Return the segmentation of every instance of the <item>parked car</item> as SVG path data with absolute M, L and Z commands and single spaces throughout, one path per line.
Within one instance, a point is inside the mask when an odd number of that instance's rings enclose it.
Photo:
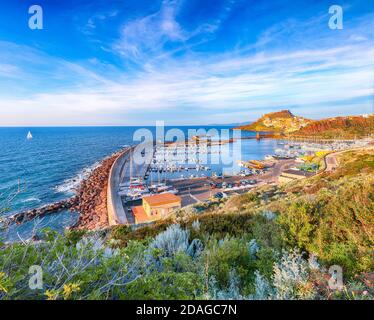
M 227 198 L 227 194 L 223 192 L 219 192 L 215 194 L 214 197 L 214 198 L 219 199 Z
M 214 198 L 218 199 L 222 199 L 223 197 L 223 193 L 221 192 L 219 192 L 215 194 L 214 197 Z

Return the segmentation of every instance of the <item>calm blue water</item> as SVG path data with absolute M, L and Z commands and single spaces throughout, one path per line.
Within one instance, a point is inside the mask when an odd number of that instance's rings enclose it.
M 133 134 L 137 127 L 64 127 L 62 128 L 0 128 L 0 208 L 8 208 L 7 214 L 38 207 L 50 203 L 67 198 L 73 194 L 73 190 L 92 167 L 105 157 L 120 149 L 125 145 L 133 144 Z M 261 159 L 266 154 L 273 152 L 275 143 L 270 140 L 264 140 L 260 142 L 253 140 L 243 140 L 241 148 L 246 158 Z M 49 226 L 59 231 L 74 222 L 77 217 L 71 213 L 64 212 L 45 218 L 40 222 L 42 226 Z M 12 239 L 17 231 L 21 237 L 27 237 L 36 222 L 10 229 Z M 26 136 L 29 129 L 32 133 L 33 139 L 27 141 Z M 187 127 L 181 127 L 182 131 L 187 132 Z M 242 133 L 242 135 L 250 135 L 254 133 Z

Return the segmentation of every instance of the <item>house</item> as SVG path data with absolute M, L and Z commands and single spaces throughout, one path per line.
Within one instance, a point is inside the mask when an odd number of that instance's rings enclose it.
M 303 179 L 313 176 L 316 173 L 312 172 L 305 171 L 299 170 L 290 169 L 282 172 L 282 173 L 279 177 L 279 182 L 281 183 L 285 183 L 296 180 Z
M 136 224 L 148 222 L 155 221 L 167 216 L 171 212 L 176 209 L 181 208 L 181 197 L 175 195 L 171 193 L 164 193 L 160 194 L 148 196 L 142 198 L 142 206 L 137 206 L 132 208 Z

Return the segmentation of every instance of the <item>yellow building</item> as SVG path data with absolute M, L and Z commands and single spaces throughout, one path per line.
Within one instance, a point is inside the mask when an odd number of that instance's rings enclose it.
M 170 193 L 165 193 L 161 194 L 144 197 L 142 200 L 142 206 L 137 206 L 132 208 L 135 219 L 135 224 L 159 220 L 167 215 L 173 210 L 181 208 L 181 199 L 180 197 Z

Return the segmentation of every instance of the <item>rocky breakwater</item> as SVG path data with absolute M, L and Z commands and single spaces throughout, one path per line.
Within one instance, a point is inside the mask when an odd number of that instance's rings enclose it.
M 77 205 L 77 197 L 72 197 L 72 198 L 43 206 L 39 208 L 29 210 L 17 213 L 3 220 L 4 224 L 7 225 L 14 223 L 19 224 L 30 221 L 38 217 L 41 218 L 47 215 L 72 208 Z
M 124 151 L 116 153 L 102 161 L 101 165 L 92 171 L 91 175 L 85 180 L 82 183 L 78 189 L 76 195 L 76 200 L 75 205 L 70 208 L 71 211 L 76 211 L 80 213 L 77 223 L 71 227 L 71 229 L 80 230 L 95 230 L 104 228 L 108 226 L 107 199 L 108 180 L 111 168 L 114 162 Z
M 125 150 L 115 153 L 102 161 L 98 167 L 92 171 L 89 177 L 83 181 L 76 191 L 76 195 L 69 199 L 61 201 L 38 208 L 17 213 L 0 221 L 3 225 L 9 225 L 14 223 L 19 224 L 30 221 L 36 218 L 41 218 L 47 215 L 66 210 L 79 213 L 79 218 L 75 225 L 69 227 L 69 229 L 82 230 L 94 230 L 103 228 L 108 226 L 107 201 L 107 194 L 108 180 L 111 168 L 114 162 Z

